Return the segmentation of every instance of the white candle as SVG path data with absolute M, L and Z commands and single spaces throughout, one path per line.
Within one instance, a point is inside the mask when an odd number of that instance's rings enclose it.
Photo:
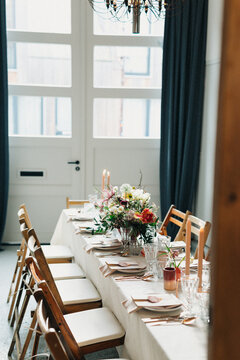
M 186 251 L 185 264 L 186 262 L 185 269 L 185 274 L 188 275 L 189 275 L 190 269 L 190 256 L 191 238 L 191 223 L 190 219 L 187 220 L 186 231 Z
M 102 175 L 102 191 L 104 191 L 105 185 L 105 179 L 106 173 L 106 169 L 104 169 Z
M 199 285 L 199 289 L 201 292 L 202 284 L 202 273 L 203 261 L 204 243 L 204 229 L 202 228 L 200 228 L 200 231 L 198 241 L 198 271 Z

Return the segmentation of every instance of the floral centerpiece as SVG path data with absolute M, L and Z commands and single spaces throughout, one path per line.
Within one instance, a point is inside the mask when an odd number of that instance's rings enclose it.
M 139 236 L 144 243 L 151 242 L 156 233 L 156 227 L 158 222 L 158 218 L 156 214 L 157 209 L 155 205 L 150 203 L 150 194 L 146 192 L 141 188 L 137 188 L 128 184 L 123 184 L 120 188 L 109 186 L 109 188 L 104 190 L 102 200 L 98 205 L 99 213 L 99 226 L 106 230 L 118 229 L 120 232 L 124 229 L 128 229 L 131 235 L 132 240 L 137 239 Z

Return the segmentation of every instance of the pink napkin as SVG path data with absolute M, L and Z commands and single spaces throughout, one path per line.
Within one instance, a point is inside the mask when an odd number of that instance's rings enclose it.
M 106 277 L 119 270 L 125 269 L 128 270 L 138 270 L 140 271 L 145 269 L 146 267 L 146 265 L 142 265 L 137 263 L 131 262 L 119 261 L 121 262 L 115 262 L 107 263 L 107 262 L 103 265 L 99 267 L 99 268 L 102 273 L 104 277 Z M 123 266 L 124 265 L 126 266 Z
M 142 294 L 133 296 L 129 299 L 123 301 L 122 304 L 126 309 L 128 313 L 131 313 L 139 310 L 145 307 L 152 308 L 158 308 L 164 310 L 172 309 L 176 308 L 182 304 L 183 303 L 172 294 L 147 294 L 141 295 Z M 159 301 L 153 301 L 155 302 L 150 301 L 152 297 L 156 298 L 155 297 L 159 299 Z

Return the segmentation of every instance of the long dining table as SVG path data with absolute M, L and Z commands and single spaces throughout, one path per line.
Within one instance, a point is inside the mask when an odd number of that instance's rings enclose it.
M 120 281 L 114 280 L 122 274 L 117 272 L 105 278 L 99 268 L 99 267 L 105 264 L 106 260 L 111 261 L 122 260 L 121 256 L 101 256 L 101 250 L 96 250 L 86 251 L 86 247 L 96 240 L 96 236 L 79 232 L 79 221 L 72 221 L 70 218 L 77 214 L 77 210 L 72 208 L 70 209 L 64 209 L 61 213 L 51 240 L 51 244 L 68 245 L 75 257 L 75 262 L 79 264 L 86 273 L 86 277 L 90 279 L 98 290 L 102 298 L 103 306 L 109 307 L 126 331 L 123 354 L 126 357 L 133 360 L 157 360 L 161 359 L 166 360 L 193 360 L 207 359 L 207 345 L 208 331 L 207 326 L 197 319 L 193 324 L 185 325 L 178 323 L 164 323 L 158 326 L 153 326 L 144 322 L 143 318 L 153 316 L 157 316 L 160 314 L 144 309 L 129 314 L 122 304 L 124 300 L 129 299 L 134 292 L 139 291 L 149 293 L 165 293 L 162 280 L 155 281 L 131 280 Z M 131 259 L 145 261 L 143 257 L 134 257 Z

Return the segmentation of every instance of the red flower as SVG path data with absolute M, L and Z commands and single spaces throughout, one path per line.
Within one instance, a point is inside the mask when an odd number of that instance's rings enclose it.
M 147 208 L 146 208 L 142 211 L 141 218 L 142 223 L 146 223 L 144 224 L 150 223 L 154 223 L 156 221 L 156 217 L 152 211 Z

